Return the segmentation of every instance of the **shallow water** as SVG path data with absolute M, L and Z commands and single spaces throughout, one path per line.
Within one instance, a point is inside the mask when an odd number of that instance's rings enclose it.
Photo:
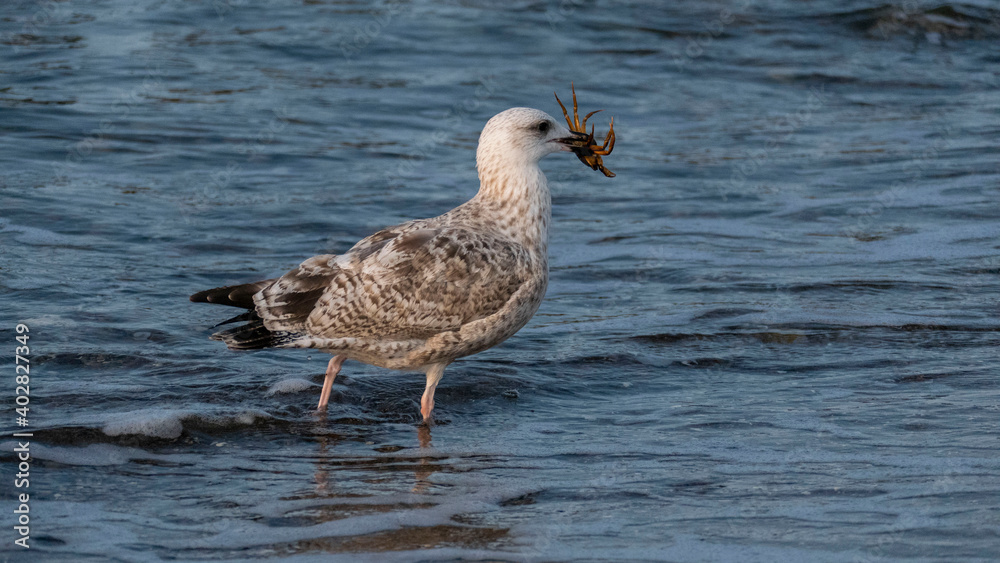
M 3 557 L 12 561 L 311 560 L 710 561 L 989 561 L 1000 555 L 1000 389 L 996 359 L 1000 286 L 997 119 L 1000 108 L 1000 11 L 993 2 L 921 3 L 517 1 L 503 11 L 474 0 L 378 3 L 149 0 L 15 3 L 0 17 L 0 161 L 0 280 L 8 351 L 19 321 L 31 327 L 32 557 L 11 543 L 13 479 L 4 478 Z M 619 176 L 609 180 L 561 154 L 543 161 L 554 194 L 550 289 L 536 318 L 508 343 L 451 365 L 438 392 L 436 426 L 418 426 L 422 377 L 347 363 L 325 419 L 312 414 L 327 356 L 305 351 L 228 352 L 206 336 L 231 311 L 186 302 L 195 290 L 278 275 L 312 254 L 340 251 L 384 225 L 440 213 L 474 195 L 474 151 L 479 130 L 492 114 L 520 104 L 558 113 L 551 92 L 567 93 L 571 80 L 601 130 L 613 114 L 619 141 L 605 164 Z M 0 446 L 5 475 L 14 475 L 13 441 Z

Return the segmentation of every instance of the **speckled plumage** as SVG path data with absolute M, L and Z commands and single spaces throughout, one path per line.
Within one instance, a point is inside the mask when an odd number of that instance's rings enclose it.
M 549 153 L 567 149 L 572 133 L 543 111 L 516 107 L 492 118 L 483 130 L 476 156 L 481 186 L 475 198 L 438 217 L 407 222 L 372 234 L 343 254 L 314 256 L 278 279 L 200 292 L 192 300 L 243 306 L 251 310 L 235 319 L 249 323 L 212 335 L 234 349 L 272 347 L 320 349 L 336 356 L 392 369 L 425 371 L 429 378 L 421 409 L 429 418 L 434 389 L 445 366 L 457 358 L 480 352 L 505 340 L 526 324 L 541 304 L 547 285 L 547 240 L 552 201 L 538 160 Z M 336 372 L 332 360 L 324 397 Z

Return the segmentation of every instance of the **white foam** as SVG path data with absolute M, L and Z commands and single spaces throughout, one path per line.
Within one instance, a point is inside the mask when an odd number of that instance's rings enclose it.
M 317 386 L 308 380 L 297 378 L 293 378 L 280 381 L 271 386 L 266 393 L 266 395 L 271 396 L 279 394 L 297 393 Z
M 27 318 L 20 321 L 32 328 L 40 327 L 59 328 L 70 328 L 78 326 L 78 322 L 70 318 L 48 314 Z M 44 287 L 44 282 L 40 282 L 34 285 L 30 285 L 29 288 L 38 287 Z M 25 283 L 34 283 L 27 280 Z
M 191 412 L 186 416 L 182 417 L 182 420 L 190 419 L 201 424 L 213 427 L 225 428 L 234 426 L 249 426 L 254 424 L 257 419 L 271 419 L 271 415 L 263 411 L 249 409 L 240 411 L 227 411 L 213 412 L 209 411 Z
M 142 435 L 160 438 L 173 439 L 179 437 L 183 430 L 182 420 L 195 414 L 189 411 L 154 409 L 141 410 L 114 414 L 110 416 L 104 426 L 103 431 L 107 436 L 136 435 Z
M 256 410 L 246 410 L 248 411 L 243 411 L 232 416 L 233 421 L 240 425 L 247 426 L 253 425 L 257 419 L 270 419 L 271 415 L 265 412 Z
M 246 410 L 238 411 L 226 410 L 219 412 L 196 410 L 166 409 L 145 409 L 140 410 L 102 416 L 104 434 L 109 436 L 140 435 L 157 438 L 174 439 L 182 434 L 185 421 L 210 427 L 225 428 L 236 426 L 251 426 L 259 419 L 272 418 L 268 413 L 257 410 Z

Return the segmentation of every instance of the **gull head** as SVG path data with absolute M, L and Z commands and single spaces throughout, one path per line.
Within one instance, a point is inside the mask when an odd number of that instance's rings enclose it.
M 481 133 L 477 153 L 477 164 L 481 171 L 485 167 L 517 165 L 536 165 L 541 158 L 551 153 L 562 151 L 570 151 L 585 144 L 588 138 L 586 134 L 572 132 L 547 113 L 533 108 L 512 108 L 498 114 L 489 120 Z

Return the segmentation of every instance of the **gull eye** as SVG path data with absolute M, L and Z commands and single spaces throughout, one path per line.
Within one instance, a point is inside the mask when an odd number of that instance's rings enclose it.
M 546 133 L 550 130 L 551 124 L 547 121 L 541 121 L 536 126 L 536 130 L 540 133 Z

